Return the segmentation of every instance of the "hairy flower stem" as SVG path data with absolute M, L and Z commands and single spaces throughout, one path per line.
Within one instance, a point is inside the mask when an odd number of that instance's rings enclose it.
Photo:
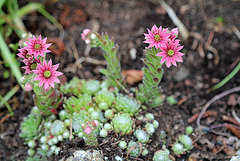
M 110 39 L 107 33 L 101 35 L 97 33 L 92 33 L 96 35 L 96 38 L 91 40 L 90 46 L 95 47 L 100 47 L 105 51 L 104 58 L 106 59 L 107 63 L 107 68 L 105 69 L 101 69 L 100 72 L 105 75 L 107 79 L 111 85 L 112 86 L 118 87 L 120 90 L 121 86 L 120 87 L 119 82 L 121 85 L 122 81 L 121 72 L 121 67 L 118 55 L 117 54 L 119 47 L 118 45 L 114 43 L 114 39 Z
M 163 71 L 160 61 L 161 61 L 161 57 L 155 55 L 160 51 L 154 47 L 150 48 L 148 48 L 146 49 L 144 55 L 146 56 L 142 60 L 145 64 L 147 66 L 142 68 L 144 74 L 142 82 L 143 83 L 139 85 L 139 91 L 136 92 L 137 98 L 142 102 L 140 103 L 146 104 L 151 107 L 156 107 L 162 104 L 163 99 L 161 96 L 162 91 L 160 87 L 158 86 L 163 76 Z
M 61 93 L 56 89 L 51 88 L 47 91 L 37 85 L 35 85 L 34 88 L 34 93 L 35 93 L 33 97 L 34 97 L 34 101 L 36 106 L 38 107 L 41 112 L 41 114 L 45 115 L 56 114 L 57 112 L 57 110 L 56 109 L 62 104 L 63 94 Z

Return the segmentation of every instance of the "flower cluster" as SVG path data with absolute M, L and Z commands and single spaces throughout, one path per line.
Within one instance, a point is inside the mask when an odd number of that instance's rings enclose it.
M 165 29 L 161 26 L 158 28 L 155 24 L 150 31 L 148 28 L 148 33 L 144 33 L 146 41 L 145 39 L 144 43 L 149 43 L 148 49 L 149 48 L 155 47 L 156 49 L 160 49 L 160 52 L 159 52 L 155 55 L 158 56 L 162 57 L 160 62 L 162 65 L 165 61 L 165 63 L 168 68 L 172 65 L 177 66 L 176 62 L 182 62 L 182 57 L 184 54 L 180 52 L 179 51 L 184 47 L 179 45 L 180 40 L 176 39 L 178 34 L 178 29 L 176 28 L 172 29 L 169 33 L 169 31 L 167 28 Z
M 35 81 L 39 81 L 39 86 L 48 91 L 51 87 L 54 88 L 54 83 L 60 83 L 59 79 L 57 77 L 63 74 L 63 73 L 56 71 L 59 66 L 59 64 L 53 66 L 52 64 L 52 60 L 51 59 L 47 62 L 45 59 L 46 53 L 49 53 L 48 47 L 50 47 L 51 43 L 47 44 L 47 42 L 46 44 L 47 38 L 42 39 L 41 35 L 39 35 L 37 39 L 35 36 L 34 36 L 27 41 L 25 42 L 27 46 L 21 48 L 20 47 L 18 56 L 23 59 L 22 62 L 26 65 L 22 68 L 26 70 L 25 73 L 26 75 L 30 76 L 28 80 L 24 80 L 23 84 L 25 85 L 25 90 L 28 91 L 32 90 L 34 82 Z

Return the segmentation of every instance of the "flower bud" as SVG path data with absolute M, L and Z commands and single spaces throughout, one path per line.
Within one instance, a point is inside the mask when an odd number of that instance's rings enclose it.
M 26 83 L 24 87 L 25 89 L 25 91 L 30 91 L 34 88 L 33 87 L 30 83 Z
M 88 29 L 84 29 L 82 35 L 81 33 L 81 38 L 84 40 L 86 40 L 87 37 L 91 31 Z
M 85 132 L 88 136 L 92 131 L 92 130 L 90 126 L 86 126 L 84 129 L 84 134 Z

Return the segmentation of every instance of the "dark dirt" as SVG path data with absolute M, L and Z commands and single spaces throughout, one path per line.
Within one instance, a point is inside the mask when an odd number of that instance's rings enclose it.
M 176 105 L 169 105 L 166 101 L 161 107 L 147 110 L 153 112 L 160 123 L 160 126 L 153 138 L 149 149 L 149 156 L 140 158 L 144 160 L 152 160 L 153 153 L 162 147 L 162 141 L 158 136 L 163 129 L 166 133 L 167 148 L 171 149 L 171 146 L 179 135 L 184 133 L 184 128 L 190 125 L 197 129 L 195 121 L 191 123 L 186 122 L 195 114 L 199 113 L 206 102 L 216 95 L 229 89 L 236 87 L 240 85 L 240 72 L 225 85 L 219 89 L 210 93 L 206 93 L 206 90 L 214 85 L 227 76 L 234 68 L 240 59 L 240 41 L 232 29 L 233 25 L 240 31 L 240 0 L 220 0 L 216 1 L 210 0 L 170 0 L 165 2 L 167 2 L 174 10 L 180 19 L 189 31 L 199 33 L 203 39 L 203 45 L 199 44 L 194 48 L 194 43 L 197 37 L 191 37 L 186 41 L 181 42 L 184 46 L 183 52 L 185 53 L 183 64 L 178 64 L 178 68 L 172 67 L 169 69 L 164 68 L 165 72 L 161 85 L 163 89 L 163 93 L 168 96 L 173 95 L 179 103 Z M 40 34 L 45 37 L 52 38 L 63 41 L 65 47 L 61 55 L 55 55 L 59 50 L 48 57 L 53 58 L 54 63 L 60 63 L 60 70 L 64 72 L 67 81 L 76 76 L 80 78 L 102 80 L 103 78 L 98 69 L 105 66 L 91 61 L 84 61 L 80 64 L 75 63 L 78 58 L 86 57 L 90 57 L 97 60 L 104 60 L 101 49 L 93 49 L 85 53 L 86 46 L 80 35 L 85 28 L 98 30 L 99 33 L 106 32 L 111 36 L 115 38 L 116 43 L 120 45 L 119 54 L 121 61 L 122 70 L 136 69 L 140 70 L 144 64 L 140 59 L 143 55 L 143 50 L 146 45 L 142 43 L 144 39 L 143 33 L 154 24 L 165 27 L 174 28 L 174 25 L 166 12 L 157 1 L 135 0 L 106 0 L 102 1 L 96 0 L 84 0 L 80 1 L 76 0 L 60 0 L 56 2 L 50 0 L 45 2 L 47 10 L 64 26 L 64 32 L 59 30 L 38 13 L 34 13 L 23 18 L 25 24 L 28 30 L 36 35 Z M 20 90 L 9 102 L 14 111 L 14 117 L 6 117 L 8 112 L 6 108 L 0 108 L 1 123 L 0 150 L 0 160 L 22 160 L 26 159 L 27 153 L 27 148 L 19 137 L 19 124 L 28 113 L 33 105 L 32 95 Z M 191 152 L 179 157 L 171 153 L 173 158 L 177 160 L 228 160 L 240 146 L 239 132 L 238 128 L 238 135 L 225 127 L 215 129 L 215 132 L 209 132 L 197 140 L 194 148 Z M 225 115 L 233 118 L 231 113 L 232 109 L 227 103 L 229 96 L 227 96 L 214 102 L 209 108 L 209 110 L 218 112 L 217 116 L 213 116 L 202 119 L 201 124 L 209 127 L 213 125 L 228 123 L 221 118 Z M 112 134 L 109 137 L 109 142 L 98 147 L 110 160 L 114 160 L 114 155 L 125 156 L 127 152 L 120 150 L 110 143 L 117 142 L 119 136 Z M 85 148 L 82 141 L 78 139 L 72 142 L 62 143 L 63 150 L 60 155 L 70 155 L 74 149 Z M 0 95 L 5 95 L 16 82 L 14 78 L 4 79 L 0 73 Z M 173 77 L 184 66 L 189 72 L 186 78 L 177 82 Z M 204 48 L 204 43 L 209 42 L 217 50 L 219 57 L 219 63 L 214 63 L 217 58 L 212 51 Z M 129 53 L 132 48 L 137 49 L 136 59 L 131 58 Z M 240 105 L 236 103 L 235 110 L 238 116 L 240 116 Z M 235 142 L 227 143 L 230 137 L 237 138 Z M 19 5 L 22 6 L 29 2 L 26 0 L 22 0 Z M 216 17 L 222 17 L 224 21 L 218 23 Z M 239 92 L 235 94 L 236 98 L 240 99 Z M 53 157 L 52 160 L 58 160 L 60 157 Z M 198 132 L 196 130 L 196 136 L 192 139 L 197 139 Z M 100 144 L 103 139 L 99 139 Z M 131 87 L 128 83 L 127 87 Z M 212 40 L 210 40 L 212 34 Z

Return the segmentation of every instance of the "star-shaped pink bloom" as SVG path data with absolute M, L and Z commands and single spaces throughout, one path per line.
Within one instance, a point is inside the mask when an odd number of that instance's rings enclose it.
M 42 41 L 41 36 L 40 34 L 38 38 L 37 39 L 34 35 L 32 39 L 30 38 L 29 37 L 29 42 L 26 41 L 26 43 L 28 46 L 26 48 L 30 54 L 33 54 L 36 59 L 39 56 L 45 57 L 44 53 L 48 53 L 52 51 L 46 49 L 51 45 L 51 43 L 47 44 L 46 45 L 47 38 L 44 38 Z
M 148 46 L 149 48 L 155 46 L 156 48 L 160 48 L 160 46 L 168 41 L 169 34 L 168 33 L 168 29 L 163 29 L 161 25 L 158 29 L 156 25 L 154 25 L 151 30 L 147 29 L 148 30 L 148 34 L 146 33 L 144 33 L 146 41 L 145 39 L 144 43 L 149 43 L 150 45 Z
M 167 67 L 169 68 L 172 65 L 177 66 L 176 62 L 182 62 L 182 57 L 184 54 L 180 52 L 179 52 L 183 47 L 184 46 L 179 46 L 180 44 L 179 45 L 179 40 L 172 40 L 170 41 L 164 45 L 160 47 L 161 51 L 162 52 L 157 53 L 156 56 L 161 56 L 162 58 L 160 63 L 163 64 L 165 62 Z
M 23 60 L 22 60 L 26 65 L 29 64 L 30 60 L 31 62 L 33 58 L 34 59 L 33 55 L 31 53 L 30 54 L 26 48 L 27 47 L 21 48 L 17 50 L 21 53 L 17 54 L 19 57 L 23 58 Z
M 174 28 L 170 31 L 169 35 L 170 33 L 169 39 L 174 40 L 178 35 L 178 28 Z
M 42 63 L 43 64 L 37 64 L 37 66 L 36 70 L 33 70 L 34 73 L 38 75 L 37 76 L 34 80 L 36 81 L 40 81 L 39 84 L 40 88 L 42 85 L 43 87 L 47 92 L 50 88 L 50 87 L 54 88 L 54 83 L 60 83 L 59 79 L 56 77 L 61 75 L 64 73 L 56 71 L 59 66 L 59 64 L 52 66 L 52 60 L 50 59 L 51 60 L 47 63 L 44 59 Z
M 36 59 L 37 58 L 33 58 L 30 60 L 24 59 L 26 60 L 22 62 L 24 62 L 26 66 L 21 67 L 26 70 L 25 73 L 25 74 L 30 73 L 32 73 L 34 69 L 35 70 L 37 68 L 37 64 L 41 62 L 40 58 Z

